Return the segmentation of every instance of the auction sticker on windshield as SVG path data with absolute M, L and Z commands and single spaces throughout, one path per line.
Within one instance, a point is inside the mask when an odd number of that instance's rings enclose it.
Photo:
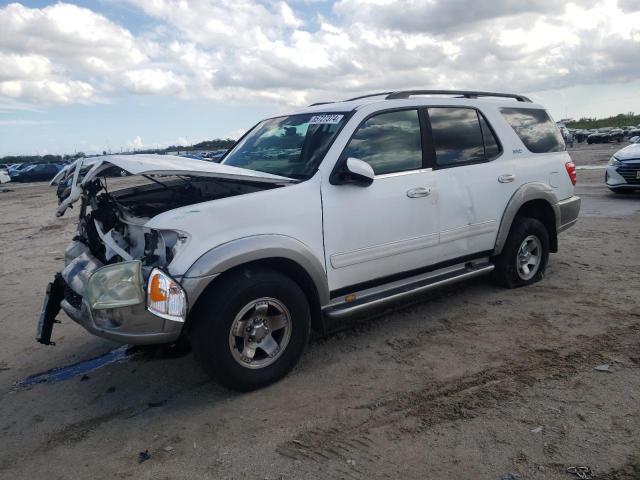
M 338 124 L 342 119 L 344 115 L 331 114 L 326 115 L 316 115 L 312 117 L 309 122 L 309 125 L 316 124 Z

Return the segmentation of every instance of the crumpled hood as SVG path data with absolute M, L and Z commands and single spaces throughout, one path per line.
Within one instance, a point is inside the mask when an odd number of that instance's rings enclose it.
M 57 216 L 61 216 L 67 208 L 81 197 L 82 187 L 108 169 L 115 166 L 133 175 L 178 175 L 219 178 L 224 178 L 256 182 L 275 183 L 294 183 L 298 181 L 290 178 L 232 166 L 171 155 L 141 154 L 137 155 L 113 155 L 83 159 L 79 159 L 66 167 L 55 176 L 50 183 L 54 186 L 74 175 L 69 196 L 62 201 L 57 210 Z M 79 181 L 81 171 L 85 172 L 83 178 Z
M 64 168 L 50 183 L 55 186 L 64 175 L 63 173 L 74 169 L 81 161 L 83 166 L 91 166 L 91 170 L 84 178 L 82 183 L 89 182 L 103 171 L 113 166 L 120 168 L 133 175 L 190 175 L 242 179 L 254 181 L 281 182 L 290 182 L 295 180 L 289 178 L 248 169 L 172 155 L 142 154 L 138 155 L 113 155 L 84 159 L 80 159 Z
M 640 160 L 640 144 L 631 144 L 615 153 L 614 156 L 617 159 L 621 161 L 632 160 Z

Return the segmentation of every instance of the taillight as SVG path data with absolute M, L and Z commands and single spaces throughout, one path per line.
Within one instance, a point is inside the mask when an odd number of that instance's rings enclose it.
M 565 163 L 565 167 L 568 174 L 573 185 L 575 186 L 577 181 L 577 175 L 575 165 L 572 161 Z

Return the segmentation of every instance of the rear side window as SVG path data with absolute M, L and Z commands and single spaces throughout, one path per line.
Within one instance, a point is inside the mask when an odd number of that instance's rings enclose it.
M 414 170 L 422 168 L 422 155 L 420 122 L 417 110 L 402 110 L 383 113 L 373 116 L 360 125 L 351 139 L 343 154 L 345 158 L 354 157 L 369 163 L 376 175 Z
M 511 108 L 502 108 L 501 113 L 516 133 L 528 150 L 533 153 L 544 153 L 564 151 L 565 145 L 560 132 L 545 110 L 539 109 Z
M 488 160 L 493 159 L 500 155 L 501 151 L 502 151 L 500 146 L 496 139 L 494 134 L 488 123 L 482 114 L 478 113 L 480 123 L 482 131 L 484 141 L 485 149 L 485 154 Z
M 434 107 L 428 109 L 436 158 L 436 166 L 452 166 L 460 164 L 483 162 L 495 158 L 502 151 L 490 127 L 482 115 L 471 108 Z

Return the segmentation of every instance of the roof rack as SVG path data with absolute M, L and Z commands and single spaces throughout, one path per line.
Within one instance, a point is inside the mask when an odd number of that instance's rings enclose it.
M 374 93 L 360 96 L 348 99 L 349 100 L 344 100 L 345 102 L 358 100 L 371 97 L 386 95 L 386 96 L 388 96 L 398 92 L 381 92 L 377 93 Z
M 352 98 L 346 100 L 342 100 L 342 102 L 346 102 L 358 100 L 371 97 L 379 96 L 383 96 L 383 95 L 387 96 L 396 92 L 387 91 L 389 92 L 382 92 L 364 95 Z M 323 105 L 328 104 L 335 103 L 337 102 L 319 102 L 309 105 L 310 107 L 315 106 Z
M 385 96 L 385 100 L 400 99 L 407 99 L 412 96 L 417 95 L 457 95 L 461 98 L 497 97 L 504 98 L 511 98 L 515 99 L 519 102 L 524 102 L 533 103 L 528 97 L 522 95 L 505 93 L 476 91 L 450 90 L 402 90 L 404 91 L 383 92 L 368 94 L 344 100 L 344 102 L 354 101 L 377 96 Z M 308 106 L 315 106 L 336 103 L 334 102 L 318 102 Z
M 453 90 L 408 90 L 404 91 L 398 91 L 388 94 L 385 98 L 389 100 L 394 99 L 406 99 L 415 95 L 459 95 L 463 98 L 494 97 L 513 98 L 520 102 L 526 102 L 531 103 L 531 100 L 526 96 L 515 94 L 491 92 Z

